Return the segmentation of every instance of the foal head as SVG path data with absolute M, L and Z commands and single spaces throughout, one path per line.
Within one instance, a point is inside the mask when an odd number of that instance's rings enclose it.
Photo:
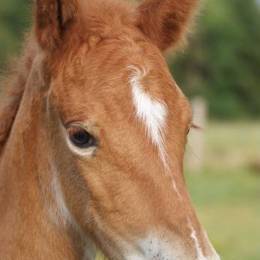
M 184 149 L 191 122 L 191 111 L 189 103 L 170 75 L 162 53 L 167 48 L 178 44 L 182 39 L 186 30 L 187 24 L 196 5 L 197 0 L 147 0 L 136 8 L 113 0 L 37 0 L 35 34 L 43 60 L 44 84 L 47 89 L 47 123 L 49 127 L 52 148 L 54 152 L 53 171 L 54 187 L 60 216 L 67 223 L 76 225 L 86 237 L 90 238 L 104 253 L 109 259 L 169 259 L 219 259 L 198 221 L 190 202 L 186 189 L 182 171 Z

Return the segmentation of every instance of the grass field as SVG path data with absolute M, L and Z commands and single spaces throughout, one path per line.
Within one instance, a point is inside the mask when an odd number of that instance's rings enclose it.
M 189 188 L 196 208 L 201 221 L 207 230 L 211 239 L 223 260 L 260 260 L 260 169 L 252 167 L 257 159 L 260 161 L 260 123 L 236 123 L 232 124 L 222 123 L 212 123 L 205 129 L 206 141 L 206 151 L 205 166 L 201 173 L 193 173 L 189 171 L 186 175 Z

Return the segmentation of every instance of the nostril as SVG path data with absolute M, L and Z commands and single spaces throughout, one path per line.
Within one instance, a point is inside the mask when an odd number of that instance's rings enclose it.
M 150 249 L 148 250 L 150 255 L 146 257 L 148 258 L 146 259 L 157 260 L 170 260 L 168 257 L 164 256 L 163 252 L 160 251 L 156 253 L 154 251 L 152 254 L 152 249 Z
M 176 252 L 173 252 L 172 249 L 171 242 L 162 235 L 158 236 L 154 235 L 147 239 L 142 241 L 140 245 L 141 248 L 143 253 L 143 259 L 146 260 L 165 260 L 180 259 L 178 253 L 176 256 Z

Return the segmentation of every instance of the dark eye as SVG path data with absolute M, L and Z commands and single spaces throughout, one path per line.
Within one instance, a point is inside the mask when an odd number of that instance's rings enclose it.
M 89 148 L 95 146 L 96 146 L 96 139 L 89 133 L 83 128 L 78 126 L 72 126 L 67 129 L 70 141 L 76 146 L 80 148 Z

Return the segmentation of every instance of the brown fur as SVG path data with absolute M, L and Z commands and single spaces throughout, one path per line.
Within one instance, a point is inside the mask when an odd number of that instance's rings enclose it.
M 176 45 L 184 39 L 182 38 L 186 35 L 188 26 L 191 21 L 192 15 L 194 13 L 194 9 L 197 7 L 199 0 L 167 0 L 163 1 L 159 0 L 146 0 L 139 8 L 139 18 L 137 24 L 144 33 L 162 50 L 163 50 Z
M 135 239 L 144 237 L 152 228 L 157 228 L 172 241 L 179 241 L 178 247 L 183 250 L 183 259 L 195 259 L 196 254 L 187 221 L 189 216 L 205 254 L 212 254 L 191 205 L 182 174 L 182 164 L 187 131 L 190 125 L 191 115 L 189 104 L 184 96 L 171 77 L 159 48 L 164 49 L 180 40 L 196 1 L 161 1 L 160 5 L 155 1 L 147 1 L 137 10 L 128 4 L 112 0 L 99 0 L 88 2 L 84 6 L 80 0 L 74 1 L 38 0 L 35 15 L 35 37 L 30 38 L 21 66 L 11 83 L 6 103 L 0 111 L 1 122 L 6 122 L 1 126 L 0 191 L 0 259 L 82 259 L 86 242 L 82 238 L 82 234 L 97 243 L 110 259 L 123 259 L 118 243 L 119 236 L 134 244 Z M 166 132 L 167 152 L 171 158 L 172 175 L 166 175 L 156 150 L 146 137 L 144 127 L 136 119 L 129 84 L 129 65 L 149 68 L 149 73 L 143 80 L 144 87 L 153 97 L 164 101 L 169 110 Z M 99 145 L 95 157 L 88 159 L 82 159 L 71 153 L 64 139 L 62 128 L 72 122 L 84 122 L 89 132 L 98 137 Z M 53 179 L 55 175 L 59 180 L 66 204 L 77 225 L 70 225 L 59 210 L 53 194 Z M 153 25 L 144 21 L 151 21 L 149 8 L 153 9 L 158 4 L 155 19 L 159 19 L 160 23 Z M 179 199 L 172 186 L 173 178 L 183 198 Z M 155 35 L 155 28 L 160 36 L 160 43 Z

